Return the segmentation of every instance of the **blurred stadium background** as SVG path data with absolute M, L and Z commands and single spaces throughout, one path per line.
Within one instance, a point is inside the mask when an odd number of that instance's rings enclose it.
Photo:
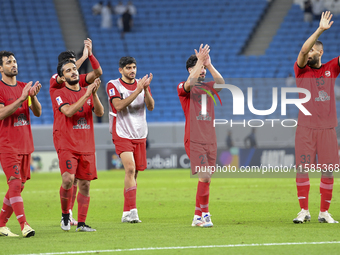
M 19 64 L 18 80 L 27 82 L 39 80 L 43 87 L 38 97 L 43 107 L 43 114 L 39 119 L 31 115 L 36 152 L 48 153 L 54 151 L 52 140 L 52 130 L 53 116 L 49 92 L 49 81 L 52 75 L 56 73 L 57 57 L 60 52 L 69 49 L 81 53 L 83 38 L 90 37 L 93 42 L 93 50 L 103 69 L 101 99 L 107 110 L 105 86 L 108 81 L 119 77 L 118 64 L 120 57 L 128 55 L 135 57 L 138 64 L 138 77 L 151 72 L 155 75 L 151 87 L 156 104 L 155 111 L 146 113 L 149 125 L 150 161 L 159 162 L 158 166 L 171 166 L 171 160 L 180 160 L 182 154 L 173 151 L 183 149 L 184 115 L 177 94 L 176 85 L 188 77 L 185 67 L 186 60 L 202 42 L 210 45 L 212 62 L 229 83 L 238 85 L 243 91 L 245 96 L 248 87 L 253 87 L 254 106 L 258 109 L 269 109 L 272 102 L 272 87 L 285 87 L 288 74 L 294 75 L 293 66 L 303 42 L 314 32 L 318 25 L 318 19 L 310 23 L 304 21 L 303 0 L 294 0 L 202 0 L 198 1 L 180 0 L 137 0 L 133 2 L 137 9 L 137 14 L 134 18 L 132 31 L 122 40 L 116 24 L 117 16 L 113 15 L 113 25 L 111 29 L 101 29 L 101 15 L 92 15 L 92 7 L 99 1 L 91 0 L 9 0 L 0 2 L 0 49 L 14 52 Z M 267 125 L 257 130 L 256 135 L 258 146 L 257 151 L 262 150 L 259 157 L 277 150 L 293 156 L 295 128 L 284 128 L 280 125 L 274 128 Z M 108 129 L 108 118 L 106 113 L 104 118 L 96 126 L 96 141 L 99 169 L 111 169 L 115 161 L 113 146 Z M 324 0 L 325 9 L 335 12 L 333 27 L 321 36 L 325 49 L 322 61 L 325 62 L 337 56 L 340 51 L 339 39 L 340 35 L 340 18 L 335 0 Z M 223 153 L 227 131 L 231 129 L 236 149 L 228 155 L 229 159 L 222 160 L 225 164 L 239 160 L 244 157 L 241 150 L 249 152 L 244 143 L 244 138 L 250 133 L 251 127 L 239 125 L 232 128 L 226 125 L 217 128 L 218 144 Z M 268 116 L 255 116 L 246 108 L 245 116 L 238 117 L 232 116 L 232 104 L 230 92 L 224 90 L 221 94 L 223 105 L 216 108 L 216 118 L 240 120 L 260 119 L 265 120 Z M 298 109 L 294 106 L 288 107 L 286 119 L 297 119 Z M 279 100 L 278 108 L 269 118 L 282 119 Z M 116 5 L 118 1 L 111 1 L 112 6 Z M 172 153 L 176 153 L 176 159 L 171 157 Z M 339 100 L 337 106 L 339 112 L 340 105 Z M 159 154 L 163 149 L 164 155 Z

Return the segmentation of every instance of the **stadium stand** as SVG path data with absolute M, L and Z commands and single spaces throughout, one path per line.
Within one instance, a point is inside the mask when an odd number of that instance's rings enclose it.
M 120 34 L 115 24 L 110 30 L 100 29 L 101 16 L 92 16 L 93 0 L 79 1 L 89 35 L 94 44 L 94 51 L 104 71 L 102 81 L 106 84 L 109 80 L 119 78 L 118 63 L 120 57 L 128 55 L 136 57 L 138 64 L 138 77 L 151 72 L 155 75 L 151 87 L 156 103 L 155 110 L 147 114 L 148 122 L 184 121 L 183 112 L 177 96 L 176 85 L 187 78 L 185 63 L 189 55 L 194 53 L 193 49 L 198 48 L 200 43 L 208 43 L 211 47 L 211 57 L 215 66 L 226 79 L 226 83 L 235 84 L 241 88 L 247 101 L 247 87 L 253 87 L 254 105 L 255 109 L 267 109 L 271 108 L 272 87 L 278 87 L 278 110 L 280 107 L 280 88 L 285 85 L 285 79 L 293 70 L 293 65 L 302 44 L 319 24 L 317 20 L 311 24 L 303 22 L 303 12 L 298 4 L 293 4 L 264 56 L 248 56 L 241 55 L 261 18 L 265 13 L 269 3 L 265 0 L 240 1 L 236 0 L 221 1 L 215 0 L 203 0 L 196 6 L 189 0 L 160 1 L 156 0 L 135 1 L 138 12 L 135 18 L 132 32 L 125 35 L 125 40 L 120 39 Z M 39 99 L 43 106 L 43 113 L 41 118 L 32 117 L 32 124 L 53 124 L 53 117 L 48 89 L 50 77 L 56 72 L 57 56 L 65 47 L 53 1 L 17 0 L 15 6 L 13 1 L 0 1 L 0 12 L 2 16 L 0 29 L 2 37 L 0 41 L 0 49 L 14 51 L 19 64 L 19 74 L 18 79 L 22 81 L 39 80 L 43 86 Z M 336 56 L 340 49 L 337 43 L 339 37 L 340 27 L 334 25 L 332 29 L 323 34 L 321 38 L 325 46 L 324 62 Z M 231 93 L 225 89 L 221 94 L 223 107 L 217 106 L 216 118 L 231 118 L 232 108 Z M 287 117 L 296 119 L 298 108 L 287 106 Z M 250 119 L 254 117 L 245 105 L 245 116 L 234 116 L 234 119 Z M 280 111 L 276 110 L 272 116 L 257 116 L 257 118 L 280 118 Z M 334 16 L 335 25 L 340 23 L 340 16 Z
M 125 40 L 121 40 L 119 32 L 116 27 L 110 30 L 100 29 L 101 16 L 92 16 L 91 9 L 94 1 L 88 0 L 80 1 L 84 17 L 92 17 L 85 19 L 89 34 L 95 43 L 95 53 L 103 68 L 104 72 L 102 78 L 104 82 L 119 77 L 118 66 L 119 58 L 125 55 L 130 55 L 136 58 L 138 65 L 138 77 L 151 72 L 155 75 L 151 86 L 156 105 L 155 110 L 147 114 L 148 121 L 184 121 L 183 111 L 179 102 L 176 89 L 177 84 L 186 79 L 188 75 L 185 67 L 185 63 L 190 54 L 194 54 L 193 48 L 198 48 L 200 43 L 208 43 L 212 50 L 211 57 L 215 66 L 225 76 L 239 75 L 232 71 L 238 65 L 232 64 L 232 70 L 229 63 L 233 59 L 240 59 L 237 55 L 241 53 L 249 38 L 264 12 L 267 6 L 267 0 L 240 1 L 234 0 L 226 1 L 204 0 L 193 7 L 193 2 L 188 0 L 160 1 L 156 0 L 144 1 L 135 1 L 134 3 L 138 11 L 134 21 L 133 32 L 125 34 Z
M 45 1 L 25 0 L 18 0 L 14 1 L 0 1 L 0 13 L 1 17 L 0 24 L 0 32 L 1 36 L 0 45 L 1 50 L 12 51 L 15 55 L 18 62 L 18 69 L 19 71 L 18 80 L 25 82 L 39 80 L 42 85 L 42 88 L 39 94 L 39 99 L 43 108 L 42 115 L 39 119 L 31 114 L 31 120 L 32 124 L 49 124 L 53 123 L 53 115 L 51 102 L 49 94 L 49 81 L 51 76 L 56 73 L 57 57 L 60 52 L 65 50 L 65 46 L 60 29 L 53 2 L 52 0 Z

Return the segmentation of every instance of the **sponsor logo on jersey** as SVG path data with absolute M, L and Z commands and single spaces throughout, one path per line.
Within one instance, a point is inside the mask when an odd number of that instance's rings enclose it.
M 15 128 L 17 126 L 22 126 L 29 125 L 29 121 L 28 123 L 27 118 L 25 114 L 21 113 L 18 117 L 17 121 L 18 119 L 18 121 L 14 123 Z
M 325 75 L 326 77 L 330 77 L 331 76 L 331 72 L 329 71 L 325 71 Z
M 322 90 L 323 91 L 319 91 L 319 97 L 317 97 L 316 96 L 315 101 L 326 101 L 330 100 L 330 96 L 328 96 L 327 92 L 326 92 Z
M 200 114 L 197 116 L 196 117 L 197 120 L 207 121 L 211 121 L 211 115 L 210 117 L 208 112 L 207 111 L 206 115 L 203 115 L 201 111 Z
M 77 125 L 75 125 L 74 124 L 73 129 L 90 129 L 90 125 L 87 125 L 87 122 L 85 118 L 81 118 L 77 121 Z
M 109 95 L 112 96 L 116 95 L 115 94 L 115 93 L 114 89 L 110 89 L 109 91 Z
M 59 95 L 56 99 L 56 100 L 58 104 L 58 106 L 61 106 L 59 105 L 63 103 L 63 102 L 60 96 Z
M 91 106 L 91 99 L 88 99 L 87 102 L 88 105 Z

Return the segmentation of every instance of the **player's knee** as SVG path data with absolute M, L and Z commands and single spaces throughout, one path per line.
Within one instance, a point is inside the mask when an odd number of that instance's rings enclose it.
M 133 164 L 129 164 L 125 169 L 125 171 L 126 175 L 135 177 L 135 168 Z
M 66 175 L 68 176 L 63 176 L 62 180 L 64 188 L 65 187 L 67 188 L 65 189 L 70 189 L 72 187 L 74 180 L 72 177 L 73 176 Z
M 83 194 L 88 194 L 90 189 L 90 181 L 83 180 L 79 182 L 79 189 L 82 193 Z

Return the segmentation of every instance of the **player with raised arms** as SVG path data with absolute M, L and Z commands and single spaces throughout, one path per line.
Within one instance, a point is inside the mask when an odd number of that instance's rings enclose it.
M 340 72 L 340 58 L 336 57 L 326 63 L 322 64 L 321 60 L 324 50 L 322 42 L 318 40 L 322 33 L 331 28 L 333 21 L 331 21 L 332 14 L 328 11 L 322 13 L 319 26 L 315 32 L 306 40 L 301 49 L 294 67 L 297 86 L 309 90 L 311 94 L 311 99 L 303 105 L 312 115 L 305 115 L 300 111 L 298 117 L 298 125 L 296 130 L 295 145 L 295 149 L 296 165 L 298 169 L 296 177 L 297 193 L 301 210 L 293 221 L 295 223 L 302 223 L 311 220 L 308 204 L 308 200 L 310 185 L 308 171 L 313 169 L 322 172 L 320 186 L 321 201 L 318 221 L 326 223 L 338 223 L 338 221 L 334 220 L 328 211 L 331 203 L 334 179 L 332 170 L 339 169 L 338 143 L 335 128 L 337 124 L 336 106 L 334 88 L 336 79 Z M 299 97 L 304 97 L 301 93 Z

